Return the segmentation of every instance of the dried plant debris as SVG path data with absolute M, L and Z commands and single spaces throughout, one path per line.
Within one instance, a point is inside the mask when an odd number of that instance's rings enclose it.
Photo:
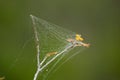
M 0 77 L 0 80 L 5 80 L 5 77 Z

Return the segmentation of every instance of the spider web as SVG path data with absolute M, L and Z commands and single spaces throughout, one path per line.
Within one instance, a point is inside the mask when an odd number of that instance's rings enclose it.
M 34 22 L 32 22 L 36 25 L 34 25 L 36 28 L 38 34 L 40 49 L 40 61 L 42 61 L 46 55 L 47 53 L 52 52 L 58 52 L 58 53 L 62 51 L 65 48 L 70 45 L 72 44 L 68 42 L 67 39 L 71 38 L 71 39 L 75 38 L 75 35 L 76 33 L 69 30 L 63 28 L 59 26 L 52 23 L 46 21 L 40 18 L 38 18 L 34 16 L 32 18 Z M 43 70 L 40 74 L 39 78 L 41 79 L 42 78 L 43 80 L 47 80 L 49 75 L 53 72 L 54 72 L 64 63 L 70 59 L 74 56 L 81 52 L 81 51 L 85 49 L 84 47 L 78 47 L 80 48 L 76 47 L 78 48 L 74 49 L 73 48 L 67 51 L 60 56 L 58 58 L 45 68 L 45 70 Z M 46 63 L 54 57 L 54 55 L 52 56 L 50 56 L 44 64 Z
M 68 42 L 67 43 L 66 39 L 71 38 L 73 38 L 73 35 L 75 35 L 75 33 L 66 29 L 63 28 L 51 23 L 44 20 L 40 18 L 38 18 L 34 16 L 33 18 L 35 22 L 35 26 L 37 29 L 39 39 L 40 47 L 41 52 L 40 53 L 41 57 L 45 56 L 43 55 L 49 52 L 58 51 L 59 51 L 65 47 Z

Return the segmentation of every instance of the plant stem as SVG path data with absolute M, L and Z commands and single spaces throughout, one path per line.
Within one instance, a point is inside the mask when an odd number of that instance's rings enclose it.
M 34 79 L 32 80 L 37 80 L 38 75 L 40 71 L 39 72 L 39 68 L 37 68 L 37 70 L 34 76 Z
M 69 49 L 75 45 L 71 45 L 67 47 L 59 53 L 49 61 L 43 66 L 40 68 L 40 72 L 41 71 L 45 68 L 52 62 L 59 56 L 65 52 Z
M 30 16 L 32 19 L 33 24 L 33 28 L 35 40 L 36 46 L 37 54 L 36 58 L 37 56 L 37 70 L 34 76 L 34 79 L 32 80 L 37 80 L 37 77 L 39 73 L 40 65 L 40 58 L 39 60 L 40 52 L 40 48 L 38 35 L 37 30 L 35 26 L 36 24 L 35 25 L 35 20 L 33 15 L 30 15 Z
M 47 58 L 46 55 L 40 64 L 41 67 L 46 60 Z
M 67 47 L 59 53 L 49 61 L 42 67 L 41 67 L 44 62 L 46 61 L 47 57 L 44 58 L 40 64 L 39 62 L 39 67 L 38 65 L 37 70 L 34 76 L 34 79 L 32 80 L 37 80 L 37 79 L 39 72 L 40 72 L 45 68 L 52 62 L 59 56 L 65 52 L 69 49 L 73 47 L 75 45 L 71 45 Z

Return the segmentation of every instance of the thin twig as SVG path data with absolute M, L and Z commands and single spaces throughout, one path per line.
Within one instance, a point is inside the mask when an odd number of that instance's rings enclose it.
M 32 19 L 33 24 L 33 28 L 35 40 L 37 53 L 37 70 L 34 76 L 34 79 L 32 80 L 37 80 L 37 77 L 39 73 L 40 65 L 40 60 L 39 58 L 40 54 L 40 50 L 39 41 L 37 30 L 35 26 L 36 25 L 35 22 L 34 16 L 30 15 L 30 16 Z
M 69 49 L 73 47 L 75 45 L 71 45 L 67 47 L 59 53 L 49 61 L 43 66 L 40 68 L 40 72 L 41 71 L 45 68 L 52 62 L 59 56 L 65 52 Z
M 46 61 L 47 57 L 46 55 L 42 61 L 41 60 L 40 66 L 42 66 L 45 61 Z

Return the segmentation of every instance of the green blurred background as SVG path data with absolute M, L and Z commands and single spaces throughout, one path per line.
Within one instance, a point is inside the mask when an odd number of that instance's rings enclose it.
M 66 63 L 49 78 L 49 80 L 120 80 L 120 58 L 119 45 L 120 37 L 119 39 L 120 30 L 119 32 L 120 22 L 120 1 L 118 0 L 1 0 L 0 3 L 0 76 L 5 76 L 6 80 L 32 80 L 36 69 L 36 58 L 34 42 L 33 37 L 32 27 L 32 23 L 29 15 L 32 14 L 38 17 L 42 18 L 46 20 L 73 31 L 81 34 L 86 39 L 85 41 L 90 43 L 91 47 L 82 52 L 78 55 L 73 58 Z

